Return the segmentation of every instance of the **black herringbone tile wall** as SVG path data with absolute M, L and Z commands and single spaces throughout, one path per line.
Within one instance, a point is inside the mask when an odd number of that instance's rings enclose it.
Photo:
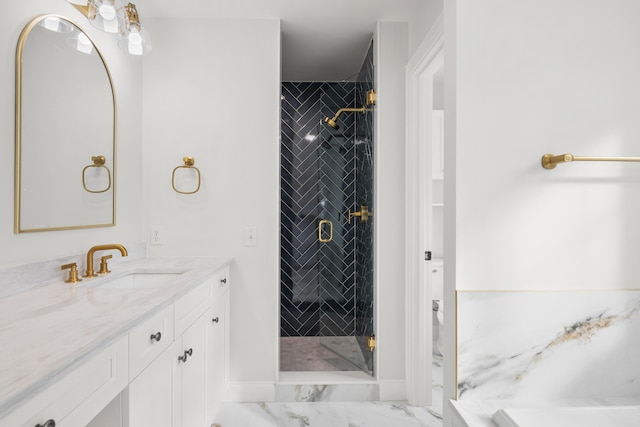
M 326 116 L 333 116 L 338 109 L 355 105 L 355 83 L 282 83 L 281 153 L 281 336 L 310 336 L 355 335 L 355 237 L 353 225 L 348 225 L 344 214 L 355 202 L 355 149 L 353 143 L 355 121 L 351 113 L 340 117 L 340 128 L 337 132 L 320 122 Z M 318 238 L 318 224 L 321 219 L 331 220 L 333 227 L 333 241 L 322 244 Z

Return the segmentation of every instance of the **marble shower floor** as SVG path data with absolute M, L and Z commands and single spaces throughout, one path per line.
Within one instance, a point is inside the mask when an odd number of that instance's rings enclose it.
M 428 407 L 420 407 L 410 406 L 400 402 L 272 402 L 250 403 L 223 403 L 215 422 L 224 427 L 442 427 L 442 406 L 443 402 L 442 387 L 442 368 L 441 357 L 434 356 L 433 375 L 433 405 Z
M 366 366 L 355 337 L 317 337 L 280 337 L 280 371 L 360 371 Z M 328 347 L 334 348 L 337 352 L 332 351 Z

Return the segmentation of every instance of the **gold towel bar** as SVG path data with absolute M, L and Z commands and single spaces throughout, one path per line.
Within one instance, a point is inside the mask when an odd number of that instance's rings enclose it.
M 567 153 L 567 154 L 558 155 L 548 154 L 543 155 L 541 161 L 542 167 L 546 169 L 553 169 L 560 163 L 570 162 L 577 161 L 603 161 L 626 162 L 640 162 L 640 157 L 589 157 L 575 156 L 571 154 Z

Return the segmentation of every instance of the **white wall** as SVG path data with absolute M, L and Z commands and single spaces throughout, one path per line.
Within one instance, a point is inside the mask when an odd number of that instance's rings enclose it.
M 620 289 L 640 287 L 640 264 L 636 260 L 640 242 L 640 164 L 580 163 L 560 165 L 552 171 L 541 169 L 540 158 L 545 153 L 572 153 L 585 156 L 638 156 L 640 145 L 640 84 L 640 28 L 637 24 L 640 3 L 633 1 L 566 0 L 562 1 L 458 0 L 445 4 L 447 134 L 446 199 L 447 226 L 446 246 L 448 299 L 452 301 L 454 288 L 460 290 Z M 445 366 L 445 394 L 453 397 L 453 366 Z M 449 329 L 447 348 L 454 353 L 453 330 Z M 447 313 L 446 325 L 454 325 L 454 313 Z
M 375 228 L 375 264 L 377 317 L 378 357 L 378 375 L 382 399 L 405 399 L 405 368 L 404 263 L 404 181 L 405 95 L 405 68 L 408 58 L 408 23 L 388 22 L 378 22 L 374 40 L 375 88 L 378 95 L 374 119 L 375 133 L 375 204 L 374 208 Z
M 639 288 L 640 265 L 635 256 L 640 246 L 640 200 L 637 196 L 640 188 L 640 168 L 638 164 L 604 163 L 578 163 L 561 165 L 551 171 L 540 168 L 540 157 L 546 153 L 572 153 L 585 156 L 638 156 L 640 144 L 640 54 L 639 2 L 620 0 L 604 3 L 596 0 L 551 1 L 459 0 L 458 4 L 457 71 L 457 180 L 458 232 L 457 289 L 480 289 Z
M 26 0 L 18 2 L 6 8 L 0 17 L 0 53 L 4 66 L 0 71 L 0 125 L 0 195 L 0 267 L 15 265 L 46 259 L 82 253 L 95 244 L 118 242 L 123 243 L 138 242 L 140 238 L 141 210 L 141 201 L 139 197 L 141 190 L 140 164 L 141 160 L 141 59 L 125 54 L 117 48 L 116 37 L 93 29 L 85 18 L 70 4 L 64 1 L 54 2 L 43 0 Z M 43 232 L 13 235 L 14 158 L 15 82 L 15 53 L 18 39 L 23 28 L 32 18 L 47 13 L 59 14 L 75 22 L 92 37 L 105 57 L 114 80 L 117 102 L 118 124 L 117 214 L 115 227 L 69 231 Z
M 280 23 L 276 20 L 182 20 L 145 19 L 145 23 L 154 38 L 154 50 L 144 60 L 144 161 L 143 165 L 144 185 L 145 237 L 149 225 L 160 226 L 164 236 L 164 246 L 150 246 L 151 256 L 233 256 L 235 260 L 232 270 L 231 307 L 231 380 L 235 382 L 272 382 L 276 380 L 279 327 L 279 131 L 280 95 Z M 194 195 L 179 195 L 171 188 L 171 174 L 174 167 L 181 165 L 183 156 L 192 156 L 202 175 L 202 189 Z M 243 241 L 244 227 L 257 227 L 257 247 L 245 247 Z
M 443 12 L 444 0 L 418 0 L 416 3 L 416 10 L 411 17 L 411 21 L 409 23 L 409 56 L 410 58 L 420 45 L 438 17 Z

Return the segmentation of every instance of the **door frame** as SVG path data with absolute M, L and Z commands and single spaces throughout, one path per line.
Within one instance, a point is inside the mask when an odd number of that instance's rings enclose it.
M 406 103 L 405 180 L 406 185 L 405 212 L 405 245 L 406 349 L 406 372 L 407 400 L 409 404 L 423 406 L 432 404 L 432 323 L 431 278 L 426 272 L 428 266 L 425 260 L 425 251 L 429 249 L 432 241 L 431 230 L 431 216 L 427 210 L 431 203 L 431 124 L 430 119 L 433 109 L 433 77 L 436 71 L 444 66 L 444 17 L 440 15 L 406 66 Z

